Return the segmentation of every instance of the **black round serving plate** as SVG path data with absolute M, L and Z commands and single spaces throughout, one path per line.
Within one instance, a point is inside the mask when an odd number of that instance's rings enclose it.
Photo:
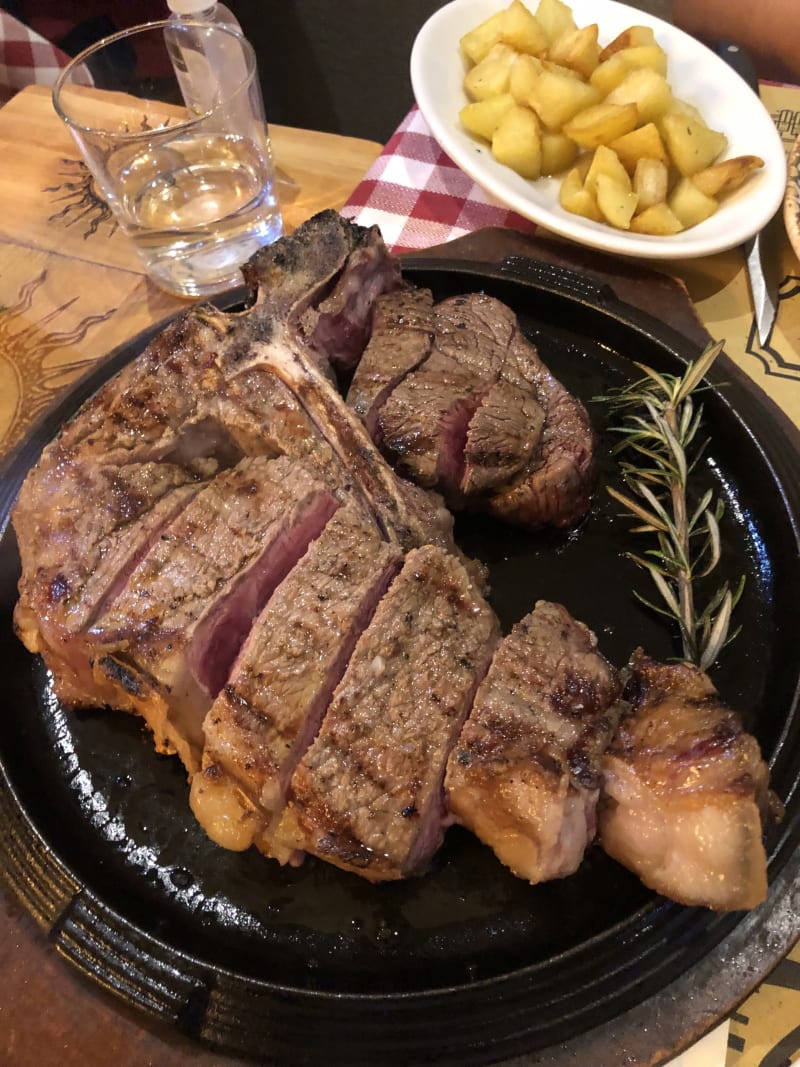
M 186 778 L 177 760 L 156 755 L 137 719 L 112 711 L 65 712 L 53 697 L 42 661 L 26 652 L 11 629 L 20 561 L 8 514 L 22 480 L 43 447 L 88 395 L 143 349 L 147 335 L 114 352 L 57 406 L 5 466 L 0 501 L 0 661 L 6 689 L 0 732 L 0 857 L 6 882 L 45 928 L 61 954 L 119 997 L 222 1051 L 280 1064 L 482 1064 L 553 1049 L 616 1021 L 713 960 L 729 961 L 781 914 L 781 935 L 726 995 L 742 998 L 797 933 L 781 908 L 800 871 L 798 659 L 795 648 L 795 598 L 800 587 L 798 435 L 724 357 L 715 365 L 704 403 L 709 446 L 692 485 L 697 493 L 710 484 L 726 499 L 721 576 L 748 579 L 735 619 L 742 632 L 723 653 L 712 677 L 726 701 L 739 709 L 770 762 L 774 789 L 787 807 L 784 821 L 767 836 L 771 893 L 766 905 L 745 917 L 680 907 L 653 894 L 594 846 L 575 876 L 533 887 L 514 877 L 472 835 L 453 827 L 425 877 L 378 887 L 310 858 L 300 869 L 283 868 L 255 853 L 228 853 L 209 842 L 189 812 Z M 578 529 L 566 532 L 517 530 L 485 519 L 460 517 L 456 529 L 461 547 L 489 564 L 494 606 L 507 629 L 541 598 L 558 600 L 595 630 L 606 657 L 621 666 L 638 644 L 659 658 L 677 652 L 668 624 L 636 602 L 632 590 L 650 591 L 625 552 L 638 544 L 603 487 L 617 478 L 604 406 L 592 399 L 631 379 L 634 359 L 674 373 L 699 352 L 692 342 L 569 270 L 517 262 L 499 265 L 409 261 L 404 273 L 441 297 L 480 288 L 508 302 L 556 375 L 587 402 L 598 434 L 599 479 L 591 514 Z

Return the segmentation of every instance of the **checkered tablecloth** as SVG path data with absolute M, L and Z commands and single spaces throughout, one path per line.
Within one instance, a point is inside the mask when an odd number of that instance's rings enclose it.
M 9 94 L 32 84 L 53 84 L 59 72 L 69 62 L 69 56 L 8 13 L 0 9 L 0 89 Z
M 0 101 L 7 99 L 21 89 L 33 84 L 53 85 L 60 71 L 70 62 L 70 56 L 4 10 L 0 7 Z M 88 70 L 81 69 L 75 79 L 84 84 L 92 84 Z
M 396 253 L 416 250 L 447 241 L 488 226 L 505 226 L 529 233 L 535 230 L 535 224 L 495 202 L 447 156 L 433 137 L 416 105 L 407 115 L 341 211 L 343 215 L 363 225 L 377 224 L 387 245 Z

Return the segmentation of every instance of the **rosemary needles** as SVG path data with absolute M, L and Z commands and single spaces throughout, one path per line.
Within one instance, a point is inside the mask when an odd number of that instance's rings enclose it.
M 724 645 L 736 634 L 729 634 L 732 611 L 742 592 L 744 576 L 733 591 L 725 581 L 701 608 L 696 582 L 712 573 L 720 558 L 719 524 L 725 505 L 708 489 L 696 503 L 690 504 L 686 488 L 689 475 L 701 456 L 707 442 L 697 440 L 703 407 L 695 403 L 694 394 L 724 345 L 720 342 L 709 346 L 681 377 L 662 374 L 643 364 L 635 364 L 645 377 L 599 400 L 605 401 L 614 413 L 622 416 L 620 423 L 611 429 L 622 436 L 614 450 L 619 456 L 625 493 L 608 486 L 608 493 L 640 522 L 632 532 L 656 536 L 656 546 L 640 554 L 628 553 L 629 558 L 648 571 L 662 600 L 657 604 L 635 594 L 646 606 L 677 621 L 684 659 L 705 670 L 712 666 Z

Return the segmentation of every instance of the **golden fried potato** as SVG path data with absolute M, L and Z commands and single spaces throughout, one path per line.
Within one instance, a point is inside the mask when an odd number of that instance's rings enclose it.
M 668 205 L 684 227 L 688 228 L 698 224 L 715 213 L 718 206 L 716 199 L 707 196 L 696 187 L 691 178 L 682 178 L 675 187 L 668 198 Z
M 542 59 L 526 54 L 519 54 L 510 68 L 509 89 L 516 102 L 530 106 L 530 100 L 533 94 L 536 82 L 543 69 Z
M 665 77 L 651 68 L 644 67 L 630 71 L 619 85 L 606 96 L 605 102 L 609 104 L 619 104 L 636 103 L 640 123 L 646 124 L 658 119 L 668 111 L 672 103 L 672 91 Z
M 638 198 L 638 209 L 643 210 L 662 202 L 666 201 L 669 185 L 669 174 L 667 161 L 653 158 L 642 158 L 636 164 L 632 181 L 632 187 Z
M 542 149 L 541 170 L 543 175 L 554 175 L 566 171 L 574 162 L 578 153 L 578 146 L 572 140 L 562 133 L 553 132 L 542 130 Z
M 516 102 L 513 96 L 509 92 L 464 105 L 459 114 L 460 120 L 465 129 L 472 134 L 490 142 L 501 120 Z
M 610 178 L 619 185 L 630 191 L 632 190 L 631 180 L 628 174 L 616 153 L 607 146 L 599 145 L 592 156 L 592 161 L 584 179 L 584 186 L 596 195 L 598 178 L 602 175 Z
M 629 229 L 637 204 L 637 198 L 630 188 L 630 181 L 625 173 L 626 183 L 620 182 L 606 174 L 598 174 L 596 196 L 598 206 L 605 219 L 612 225 L 619 229 Z
M 622 32 L 600 51 L 599 61 L 603 62 L 615 53 L 624 49 L 645 45 L 652 45 L 656 44 L 654 32 L 651 27 L 633 25 Z
M 535 113 L 527 107 L 515 104 L 505 114 L 500 121 L 492 138 L 492 154 L 497 161 L 510 167 L 524 178 L 534 179 L 540 177 L 542 172 L 541 163 L 542 152 L 540 123 Z
M 708 196 L 717 198 L 725 196 L 736 189 L 756 170 L 764 167 L 764 161 L 759 156 L 745 155 L 735 157 L 716 163 L 693 174 L 692 179 L 695 186 Z
M 602 103 L 583 109 L 563 125 L 563 132 L 583 148 L 594 148 L 601 144 L 606 144 L 634 129 L 638 121 L 638 107 L 632 103 L 619 105 Z
M 509 46 L 501 42 L 492 46 L 487 55 L 465 75 L 464 86 L 469 96 L 474 100 L 482 100 L 508 92 L 511 67 L 518 54 Z
M 662 140 L 657 128 L 652 122 L 642 125 L 614 140 L 609 145 L 617 154 L 628 172 L 633 175 L 637 164 L 642 159 L 654 159 L 661 160 L 665 165 L 669 163 L 669 158 Z
M 566 211 L 586 218 L 596 222 L 604 221 L 603 216 L 599 209 L 593 192 L 585 188 L 582 176 L 579 168 L 575 167 L 569 171 L 563 180 L 559 190 L 559 203 Z
M 598 27 L 596 23 L 567 32 L 555 40 L 548 49 L 547 55 L 550 60 L 576 71 L 583 77 L 587 79 L 598 65 L 599 48 L 598 39 Z
M 545 68 L 537 79 L 529 101 L 544 125 L 552 131 L 558 132 L 572 118 L 598 102 L 599 98 L 597 92 L 592 86 L 573 75 Z
M 577 28 L 571 8 L 560 0 L 541 0 L 534 14 L 543 29 L 549 43 L 553 42 L 566 32 Z
M 727 139 L 723 133 L 711 129 L 701 120 L 697 120 L 687 113 L 679 112 L 669 112 L 660 119 L 660 130 L 671 159 L 679 173 L 684 176 L 690 176 L 712 164 L 727 146 Z
M 537 55 L 545 51 L 548 45 L 548 38 L 543 27 L 538 20 L 520 0 L 513 0 L 504 13 L 501 29 L 501 40 L 521 53 Z
M 493 46 L 501 40 L 502 27 L 505 16 L 505 11 L 500 11 L 485 20 L 460 38 L 460 47 L 462 52 L 473 65 L 482 61 Z
M 657 236 L 671 236 L 682 231 L 685 227 L 665 202 L 661 202 L 650 206 L 633 217 L 629 226 L 632 232 Z
M 667 55 L 659 45 L 642 45 L 623 49 L 611 55 L 607 60 L 600 62 L 589 78 L 591 82 L 604 97 L 620 84 L 631 70 L 645 68 L 649 68 L 665 76 L 667 72 Z

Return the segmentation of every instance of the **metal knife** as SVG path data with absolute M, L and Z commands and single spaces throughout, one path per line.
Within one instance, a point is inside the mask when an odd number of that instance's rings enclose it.
M 743 246 L 754 307 L 756 324 L 761 347 L 767 345 L 774 323 L 777 307 L 778 280 L 766 269 L 764 253 L 768 223 L 762 231 L 746 242 Z M 752 59 L 746 51 L 732 41 L 722 39 L 716 42 L 715 50 L 745 81 L 754 92 L 759 96 L 758 79 Z

